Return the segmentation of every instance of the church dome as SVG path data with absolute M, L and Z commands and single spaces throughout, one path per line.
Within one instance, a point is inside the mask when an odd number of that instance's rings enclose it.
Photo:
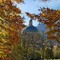
M 39 31 L 34 25 L 33 27 L 32 20 L 29 21 L 29 26 L 28 26 L 22 31 L 27 32 L 38 32 Z
M 31 25 L 27 27 L 26 27 L 24 31 L 27 32 L 38 32 L 38 29 L 32 25 Z

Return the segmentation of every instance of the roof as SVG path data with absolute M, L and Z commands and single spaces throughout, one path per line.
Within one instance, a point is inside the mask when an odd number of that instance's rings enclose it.
M 34 27 L 32 23 L 32 18 L 29 22 L 29 26 L 28 26 L 22 31 L 29 32 L 38 32 L 39 30 L 35 27 Z
M 30 25 L 23 30 L 26 32 L 39 32 L 39 30 L 35 27 L 32 25 Z

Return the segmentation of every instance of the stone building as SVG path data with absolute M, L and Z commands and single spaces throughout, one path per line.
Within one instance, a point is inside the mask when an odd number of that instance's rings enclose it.
M 29 22 L 29 25 L 22 30 L 22 33 L 24 37 L 24 40 L 25 44 L 29 44 L 26 46 L 33 46 L 37 48 L 40 48 L 41 39 L 40 38 L 40 33 L 38 29 L 34 26 L 33 27 L 33 23 L 31 19 Z

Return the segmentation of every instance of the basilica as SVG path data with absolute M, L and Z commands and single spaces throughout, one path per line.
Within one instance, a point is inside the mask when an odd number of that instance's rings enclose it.
M 24 36 L 25 43 L 29 45 L 29 46 L 33 46 L 37 48 L 38 50 L 40 47 L 40 45 L 39 45 L 41 42 L 40 33 L 38 29 L 34 26 L 33 27 L 33 23 L 31 19 L 29 22 L 29 25 L 22 30 L 22 32 Z

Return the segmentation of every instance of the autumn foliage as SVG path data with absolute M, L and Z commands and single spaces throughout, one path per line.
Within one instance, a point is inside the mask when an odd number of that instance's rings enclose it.
M 8 54 L 12 53 L 13 48 L 16 46 L 19 41 L 19 37 L 18 32 L 21 30 L 23 30 L 21 29 L 25 27 L 24 23 L 23 25 L 24 20 L 23 22 L 24 18 L 20 16 L 21 12 L 21 10 L 14 5 L 14 2 L 20 3 L 24 3 L 24 1 L 22 0 L 0 0 L 0 59 L 3 60 L 1 59 L 6 60 L 10 60 L 7 55 L 10 55 Z M 47 8 L 41 8 L 40 11 L 42 12 L 37 15 L 35 14 L 31 14 L 27 12 L 26 11 L 27 16 L 29 16 L 32 20 L 36 20 L 45 24 L 46 24 L 46 28 L 48 28 L 47 35 L 48 33 L 48 38 L 51 40 L 55 40 L 59 42 L 60 42 L 60 10 L 55 10 Z M 47 0 L 41 0 L 44 1 L 49 1 Z
M 50 40 L 55 40 L 59 42 L 60 42 L 60 10 L 55 10 L 47 8 L 46 8 L 42 10 L 42 14 L 41 15 L 44 19 L 40 22 L 42 22 L 47 25 L 45 26 L 50 29 L 47 31 L 48 37 Z
M 24 27 L 26 26 L 23 24 L 23 22 L 24 18 L 19 15 L 20 13 L 21 15 L 21 10 L 12 4 L 15 3 L 13 1 L 15 0 L 0 0 L 0 58 L 4 58 L 8 56 L 7 55 L 11 53 L 14 46 L 18 43 L 19 39 L 18 32 Z M 19 1 L 22 2 L 22 1 L 23 0 Z M 9 60 L 7 59 L 6 59 L 4 60 Z M 16 1 L 18 2 L 19 0 Z

